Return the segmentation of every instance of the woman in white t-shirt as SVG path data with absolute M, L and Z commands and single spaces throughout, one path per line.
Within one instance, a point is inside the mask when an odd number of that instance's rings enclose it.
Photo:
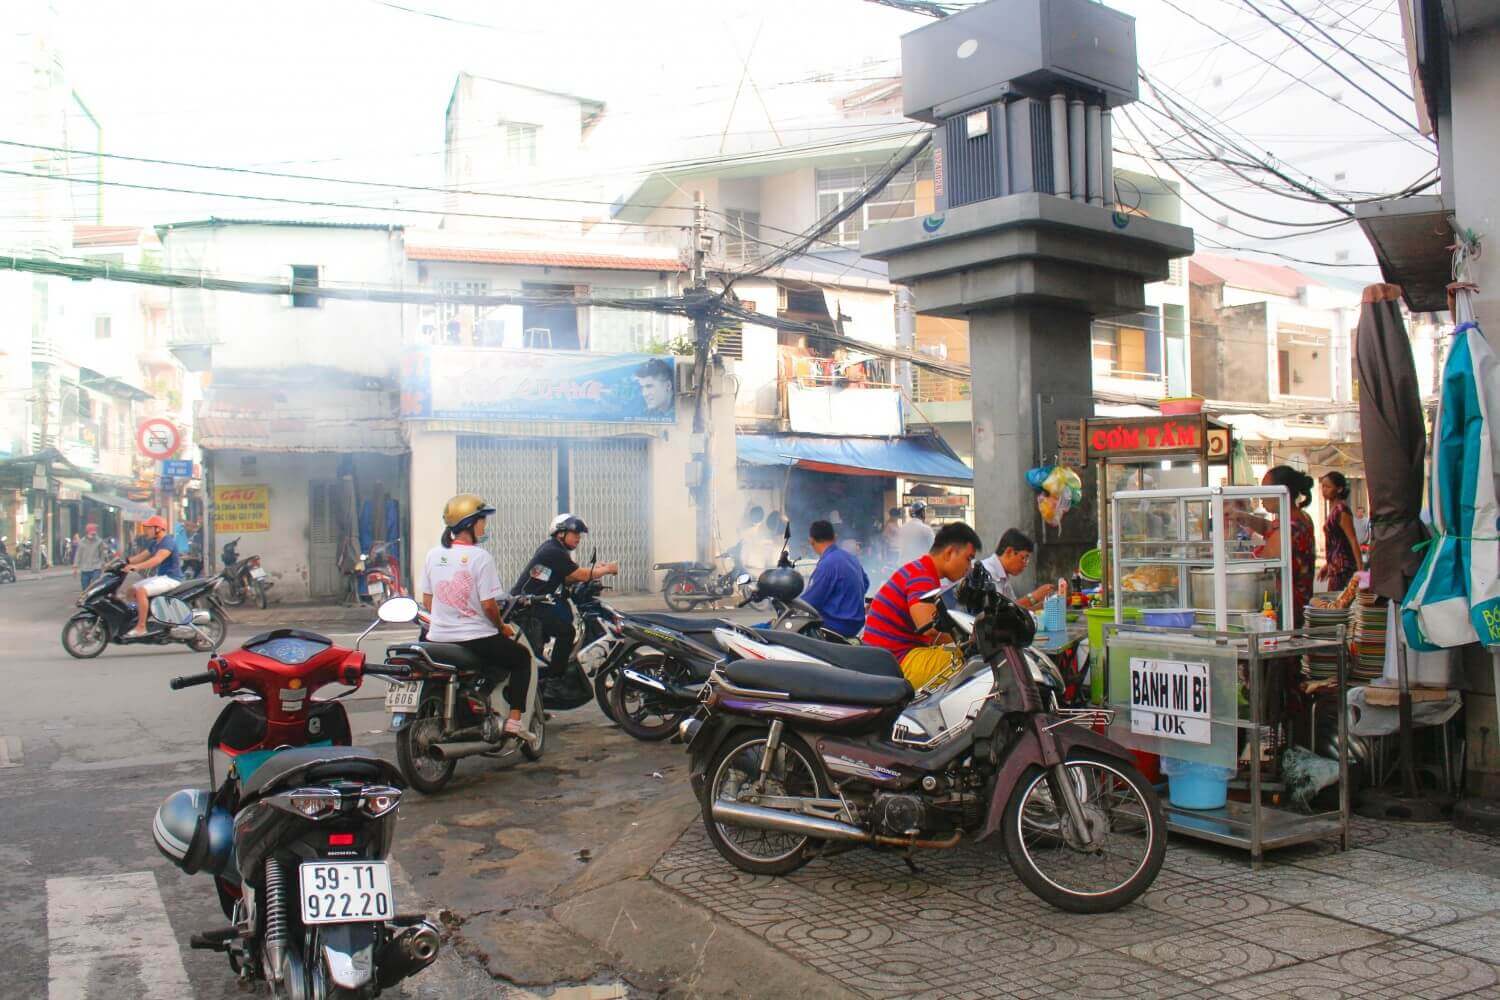
M 419 582 L 422 604 L 431 617 L 426 637 L 431 641 L 461 645 L 472 651 L 485 666 L 486 683 L 483 696 L 504 677 L 509 677 L 505 695 L 511 708 L 503 732 L 534 744 L 535 736 L 524 728 L 521 719 L 530 684 L 530 655 L 524 647 L 510 638 L 510 627 L 502 625 L 498 601 L 504 594 L 492 556 L 477 544 L 484 536 L 487 517 L 496 511 L 475 494 L 460 494 L 449 500 L 444 509 L 445 526 L 440 545 L 428 552 Z

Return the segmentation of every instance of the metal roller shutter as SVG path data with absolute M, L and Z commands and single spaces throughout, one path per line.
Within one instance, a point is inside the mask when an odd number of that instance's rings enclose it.
M 622 593 L 646 592 L 651 587 L 650 478 L 646 440 L 622 438 L 596 441 L 572 441 L 568 443 L 569 465 L 569 510 L 586 520 L 591 532 L 576 558 L 581 564 L 597 546 L 600 561 L 618 561 L 621 572 L 613 585 Z
M 545 540 L 547 529 L 557 513 L 557 476 L 556 445 L 551 439 L 512 439 L 460 436 L 457 449 L 459 492 L 476 492 L 496 508 L 496 515 L 489 520 L 484 546 L 495 558 L 502 585 L 510 588 L 538 546 Z

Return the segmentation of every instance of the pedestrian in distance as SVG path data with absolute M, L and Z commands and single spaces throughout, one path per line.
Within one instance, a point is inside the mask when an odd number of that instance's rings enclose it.
M 809 528 L 809 544 L 819 559 L 801 599 L 819 611 L 826 627 L 846 637 L 855 637 L 864 626 L 865 614 L 864 596 L 869 587 L 869 579 L 857 556 L 838 544 L 835 529 L 830 521 L 813 521 Z
M 1350 489 L 1346 477 L 1338 471 L 1329 471 L 1320 478 L 1320 491 L 1329 508 L 1323 527 L 1325 544 L 1325 564 L 1317 576 L 1327 582 L 1329 591 L 1342 592 L 1354 574 L 1363 569 L 1359 538 L 1354 518 L 1348 503 Z
M 85 592 L 89 589 L 100 574 L 104 560 L 104 541 L 99 537 L 97 524 L 89 523 L 86 527 L 84 536 L 74 548 L 73 559 L 74 572 L 79 576 L 80 590 Z
M 917 559 L 930 550 L 934 540 L 934 530 L 926 523 L 927 511 L 926 505 L 920 502 L 914 502 L 909 509 L 909 517 L 902 525 L 899 532 L 899 558 L 902 563 L 907 563 Z

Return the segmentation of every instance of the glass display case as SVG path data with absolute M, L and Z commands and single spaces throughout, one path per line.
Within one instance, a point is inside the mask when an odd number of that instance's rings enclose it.
M 1277 553 L 1261 552 L 1261 541 L 1254 528 L 1268 533 L 1279 511 L 1287 509 L 1288 495 L 1284 487 L 1248 486 L 1218 486 L 1170 489 L 1120 490 L 1110 498 L 1111 587 L 1116 622 L 1122 621 L 1126 609 L 1192 611 L 1196 619 L 1182 625 L 1200 624 L 1223 632 L 1260 614 L 1268 599 L 1278 616 L 1278 628 L 1292 628 L 1291 532 L 1280 532 Z

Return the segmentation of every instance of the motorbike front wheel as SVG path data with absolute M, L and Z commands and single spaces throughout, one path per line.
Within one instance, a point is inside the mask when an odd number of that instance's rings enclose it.
M 601 667 L 596 673 L 593 679 L 593 685 L 596 701 L 603 714 L 612 722 L 617 722 L 611 702 L 611 691 L 618 681 L 618 672 L 616 668 L 610 667 Z
M 16 575 L 13 567 L 6 563 L 0 563 L 0 583 L 12 583 L 16 582 Z
M 1164 859 L 1167 835 L 1164 813 L 1154 789 L 1134 767 L 1120 760 L 1083 755 L 1066 761 L 1065 772 L 1079 802 L 1089 831 L 1081 837 L 1065 807 L 1060 804 L 1055 775 L 1041 767 L 1031 767 L 1014 787 L 1003 821 L 1003 842 L 1010 864 L 1020 880 L 1041 899 L 1062 910 L 1078 913 L 1108 913 L 1129 904 L 1148 889 L 1158 874 Z
M 85 615 L 71 618 L 63 628 L 61 638 L 64 649 L 75 658 L 84 659 L 96 657 L 104 651 L 109 641 L 109 627 L 103 620 L 93 615 Z
M 683 573 L 669 573 L 663 584 L 663 596 L 668 607 L 675 611 L 684 611 L 691 610 L 709 597 L 701 579 Z
M 456 768 L 456 761 L 444 761 L 433 756 L 430 747 L 441 740 L 442 728 L 442 699 L 432 696 L 423 699 L 414 718 L 407 722 L 397 734 L 396 747 L 397 764 L 402 774 L 413 787 L 424 794 L 436 794 L 442 791 L 451 779 Z
M 626 733 L 639 740 L 650 742 L 664 740 L 676 733 L 679 723 L 696 708 L 696 704 L 682 705 L 669 696 L 628 680 L 623 673 L 617 675 L 610 691 L 611 716 Z M 629 669 L 672 684 L 671 659 L 664 655 L 653 653 L 639 656 L 625 664 Z
M 540 760 L 545 749 L 546 733 L 546 712 L 539 707 L 534 714 L 531 725 L 537 738 L 535 746 L 524 741 L 520 743 L 521 754 L 529 761 L 534 762 Z

